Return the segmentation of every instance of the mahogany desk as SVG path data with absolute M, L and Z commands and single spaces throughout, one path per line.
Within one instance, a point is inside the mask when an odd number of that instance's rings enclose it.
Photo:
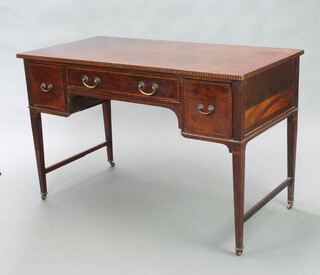
M 233 174 L 236 254 L 241 255 L 243 248 L 243 228 L 246 221 L 281 191 L 288 186 L 288 209 L 293 207 L 297 131 L 299 58 L 304 52 L 300 50 L 191 43 L 104 37 L 95 37 L 88 39 L 20 54 L 16 56 L 24 59 L 31 119 L 42 200 L 47 196 L 46 174 L 99 148 L 106 147 L 109 163 L 113 166 L 111 118 L 110 100 L 118 100 L 166 107 L 174 111 L 178 119 L 183 137 L 221 143 L 227 146 L 233 158 Z M 287 178 L 273 191 L 244 214 L 245 156 L 246 143 L 255 137 L 284 119 L 287 119 Z M 41 116 L 41 112 L 66 117 L 74 113 L 91 107 L 102 103 L 106 141 L 92 148 L 49 167 L 45 167 Z

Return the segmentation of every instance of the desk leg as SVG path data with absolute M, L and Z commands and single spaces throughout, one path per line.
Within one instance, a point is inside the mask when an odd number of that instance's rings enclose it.
M 110 99 L 102 104 L 103 112 L 104 124 L 106 141 L 108 142 L 107 147 L 107 157 L 109 162 L 112 168 L 115 164 L 113 158 L 113 152 L 112 137 L 112 133 L 111 114 L 111 104 Z
M 41 113 L 33 110 L 30 110 L 30 114 L 34 143 L 36 157 L 38 172 L 39 180 L 40 184 L 41 196 L 43 200 L 46 199 L 47 193 L 46 175 L 45 168 L 44 150 L 43 141 L 42 124 L 41 117 Z
M 245 173 L 245 151 L 241 151 L 239 152 L 232 152 L 233 160 L 233 177 L 234 199 L 234 205 L 235 225 L 236 255 L 241 256 L 243 249 L 243 239 L 244 217 L 244 195 Z
M 287 123 L 287 158 L 288 168 L 287 166 L 288 172 L 288 178 L 291 178 L 291 182 L 288 186 L 288 201 L 287 208 L 290 209 L 293 207 L 294 197 L 294 192 L 295 174 L 296 154 L 297 132 L 297 127 L 298 117 L 296 112 L 295 115 L 288 118 Z

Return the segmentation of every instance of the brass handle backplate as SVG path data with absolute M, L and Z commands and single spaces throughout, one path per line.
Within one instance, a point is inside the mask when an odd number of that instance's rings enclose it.
M 139 91 L 143 94 L 147 96 L 151 96 L 156 93 L 159 89 L 158 85 L 155 82 L 152 86 L 152 92 L 148 93 L 144 91 L 145 87 L 145 83 L 141 81 L 140 83 L 139 81 L 138 87 Z
M 205 107 L 201 104 L 200 103 L 197 107 L 198 112 L 203 115 L 208 115 L 212 114 L 215 108 L 211 105 L 208 106 L 208 112 L 203 112 L 204 108 Z
M 82 78 L 82 83 L 83 83 L 85 87 L 92 89 L 96 88 L 100 83 L 100 79 L 99 77 L 95 77 L 94 80 L 95 85 L 94 83 L 94 85 L 90 85 L 88 84 L 89 80 L 88 76 L 84 75 Z
M 40 88 L 42 91 L 47 93 L 51 91 L 52 89 L 53 91 L 53 85 L 52 84 L 48 84 L 48 86 L 44 83 L 43 82 L 40 86 Z

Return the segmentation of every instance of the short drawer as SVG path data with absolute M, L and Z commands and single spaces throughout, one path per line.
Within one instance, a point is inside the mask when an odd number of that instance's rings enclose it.
M 30 105 L 42 108 L 46 108 L 60 110 L 65 110 L 65 101 L 66 103 L 63 87 L 62 72 L 60 66 L 55 66 L 38 64 L 34 64 L 30 63 L 32 64 L 28 64 L 28 73 L 29 77 L 28 81 Z
M 149 98 L 168 101 L 179 101 L 179 83 L 178 79 L 134 74 L 118 73 L 106 71 L 90 70 L 74 68 L 67 68 L 67 86 L 76 88 L 87 89 L 89 93 L 94 90 L 110 92 Z
M 231 112 L 232 104 L 231 85 L 227 83 L 207 82 L 189 80 L 185 80 L 184 114 L 185 118 L 184 132 L 213 137 L 231 137 Z

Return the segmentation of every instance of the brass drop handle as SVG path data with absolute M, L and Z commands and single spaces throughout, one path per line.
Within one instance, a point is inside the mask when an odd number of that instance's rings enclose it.
M 205 107 L 201 104 L 200 103 L 197 107 L 198 112 L 203 115 L 209 115 L 216 109 L 211 105 L 209 105 L 208 108 L 208 112 L 203 112 L 204 108 Z
M 42 91 L 47 93 L 51 91 L 52 89 L 53 91 L 53 85 L 52 84 L 48 84 L 48 86 L 44 83 L 43 82 L 40 86 L 40 88 Z
M 94 83 L 96 84 L 92 85 L 89 85 L 88 83 L 89 79 L 88 76 L 84 75 L 82 78 L 82 83 L 83 83 L 85 87 L 92 89 L 96 88 L 100 83 L 100 79 L 99 77 L 95 77 L 94 79 Z
M 145 83 L 141 81 L 140 83 L 139 81 L 138 87 L 139 91 L 143 94 L 147 96 L 151 96 L 156 93 L 159 89 L 158 85 L 155 82 L 152 86 L 152 92 L 148 93 L 144 91 L 145 87 Z

